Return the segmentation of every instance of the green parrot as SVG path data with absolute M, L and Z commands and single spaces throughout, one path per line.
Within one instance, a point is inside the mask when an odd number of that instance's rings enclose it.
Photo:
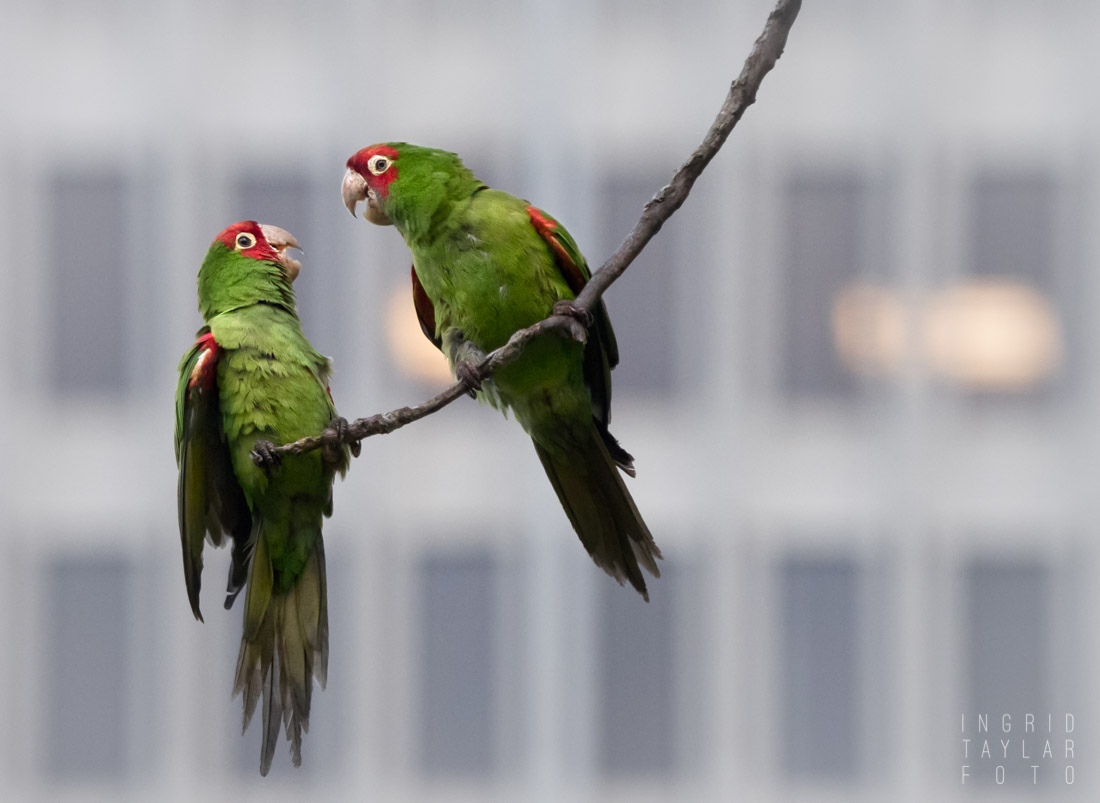
M 346 428 L 346 421 L 337 417 L 327 383 L 331 368 L 329 360 L 315 351 L 301 332 L 292 284 L 301 266 L 285 252 L 299 246 L 291 234 L 277 227 L 242 221 L 223 230 L 212 243 L 198 273 L 199 309 L 206 324 L 180 363 L 176 402 L 175 450 L 179 470 L 178 507 L 185 583 L 194 617 L 202 621 L 199 603 L 204 538 L 219 547 L 230 537 L 232 550 L 225 606 L 228 610 L 244 588 L 244 623 L 233 693 L 244 695 L 243 733 L 261 697 L 263 729 L 260 772 L 267 775 L 283 721 L 295 766 L 301 766 L 301 733 L 307 730 L 313 678 L 324 688 L 328 656 L 328 625 L 322 517 L 331 515 L 334 473 L 345 473 L 353 449 L 333 447 L 280 460 L 270 442 L 287 443 L 329 427 Z
M 397 142 L 364 147 L 348 160 L 341 195 L 353 216 L 359 201 L 366 201 L 365 217 L 376 225 L 395 225 L 413 254 L 412 285 L 414 305 L 424 334 L 446 354 L 454 371 L 480 399 L 503 411 L 510 408 L 529 436 L 570 521 L 594 562 L 620 583 L 628 581 L 648 602 L 648 592 L 640 566 L 657 578 L 660 553 L 618 470 L 634 476 L 633 459 L 609 432 L 611 391 L 610 370 L 618 363 L 617 343 L 602 300 L 591 316 L 572 302 L 591 274 L 572 236 L 554 218 L 515 196 L 486 187 L 453 153 Z M 530 343 L 520 358 L 482 382 L 473 366 L 487 353 L 505 344 L 514 332 L 545 318 L 553 312 L 575 316 L 590 328 L 586 344 L 550 333 Z

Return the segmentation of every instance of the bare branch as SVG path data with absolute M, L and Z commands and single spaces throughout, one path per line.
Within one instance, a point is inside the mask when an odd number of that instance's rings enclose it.
M 699 146 L 676 172 L 669 184 L 661 188 L 645 206 L 639 220 L 621 245 L 590 279 L 575 300 L 575 305 L 591 311 L 609 286 L 619 278 L 671 215 L 684 203 L 695 181 L 714 157 L 746 110 L 756 99 L 756 94 L 763 79 L 783 53 L 789 31 L 801 7 L 801 0 L 778 0 L 739 75 L 732 84 L 718 115 Z M 438 411 L 466 393 L 465 383 L 458 382 L 426 402 L 355 420 L 349 424 L 344 441 L 350 443 L 378 434 L 386 434 Z M 567 315 L 553 315 L 515 333 L 505 345 L 488 355 L 476 368 L 483 380 L 500 367 L 517 359 L 529 341 L 551 330 L 584 341 L 585 333 L 575 318 Z M 335 430 L 328 429 L 320 435 L 277 447 L 274 451 L 280 454 L 300 454 L 314 450 L 337 437 Z

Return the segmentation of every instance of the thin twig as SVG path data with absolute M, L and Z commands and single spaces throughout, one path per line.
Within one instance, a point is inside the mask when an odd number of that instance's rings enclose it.
M 608 287 L 619 278 L 671 215 L 684 203 L 694 183 L 722 146 L 748 106 L 755 102 L 757 91 L 763 79 L 783 53 L 789 31 L 801 7 L 801 0 L 778 0 L 739 75 L 732 84 L 718 115 L 699 146 L 676 172 L 669 184 L 661 188 L 645 206 L 639 220 L 621 245 L 590 279 L 574 301 L 577 306 L 591 311 Z M 466 384 L 458 382 L 422 404 L 358 419 L 350 423 L 342 440 L 349 444 L 374 435 L 386 434 L 438 411 L 466 393 Z M 514 334 L 505 345 L 488 355 L 476 368 L 482 380 L 489 377 L 495 370 L 517 359 L 529 341 L 547 332 L 554 331 L 582 340 L 584 335 L 575 318 L 564 315 L 551 316 Z M 300 454 L 311 451 L 337 438 L 336 430 L 329 429 L 319 435 L 276 447 L 277 454 Z

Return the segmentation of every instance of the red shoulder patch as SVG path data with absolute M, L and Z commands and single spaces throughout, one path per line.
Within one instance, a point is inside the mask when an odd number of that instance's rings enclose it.
M 568 285 L 575 295 L 580 293 L 586 283 L 585 278 L 562 243 L 553 233 L 559 225 L 549 218 L 540 210 L 532 205 L 526 205 L 526 210 L 536 231 L 550 247 L 560 270 Z
M 210 390 L 215 384 L 217 372 L 216 367 L 220 349 L 212 333 L 208 332 L 200 337 L 197 341 L 199 350 L 197 359 L 191 371 L 187 385 L 189 389 L 197 386 L 204 390 Z

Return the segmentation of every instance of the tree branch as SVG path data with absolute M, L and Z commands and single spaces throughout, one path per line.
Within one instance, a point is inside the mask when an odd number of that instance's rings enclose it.
M 756 94 L 763 79 L 783 53 L 789 31 L 800 9 L 801 0 L 778 0 L 739 75 L 732 84 L 718 115 L 699 146 L 676 172 L 669 184 L 661 188 L 645 206 L 638 222 L 617 250 L 592 276 L 575 300 L 576 306 L 591 311 L 608 287 L 619 278 L 671 215 L 684 203 L 695 181 L 714 157 L 746 110 L 756 99 Z M 358 419 L 350 423 L 343 441 L 352 443 L 374 435 L 386 434 L 438 411 L 466 393 L 466 384 L 457 382 L 434 397 L 420 404 Z M 567 315 L 553 315 L 514 334 L 507 343 L 487 356 L 476 368 L 483 379 L 518 358 L 529 341 L 547 332 L 554 331 L 583 341 L 586 333 L 575 318 Z M 302 454 L 339 439 L 335 430 L 327 429 L 321 434 L 275 448 L 278 454 Z

